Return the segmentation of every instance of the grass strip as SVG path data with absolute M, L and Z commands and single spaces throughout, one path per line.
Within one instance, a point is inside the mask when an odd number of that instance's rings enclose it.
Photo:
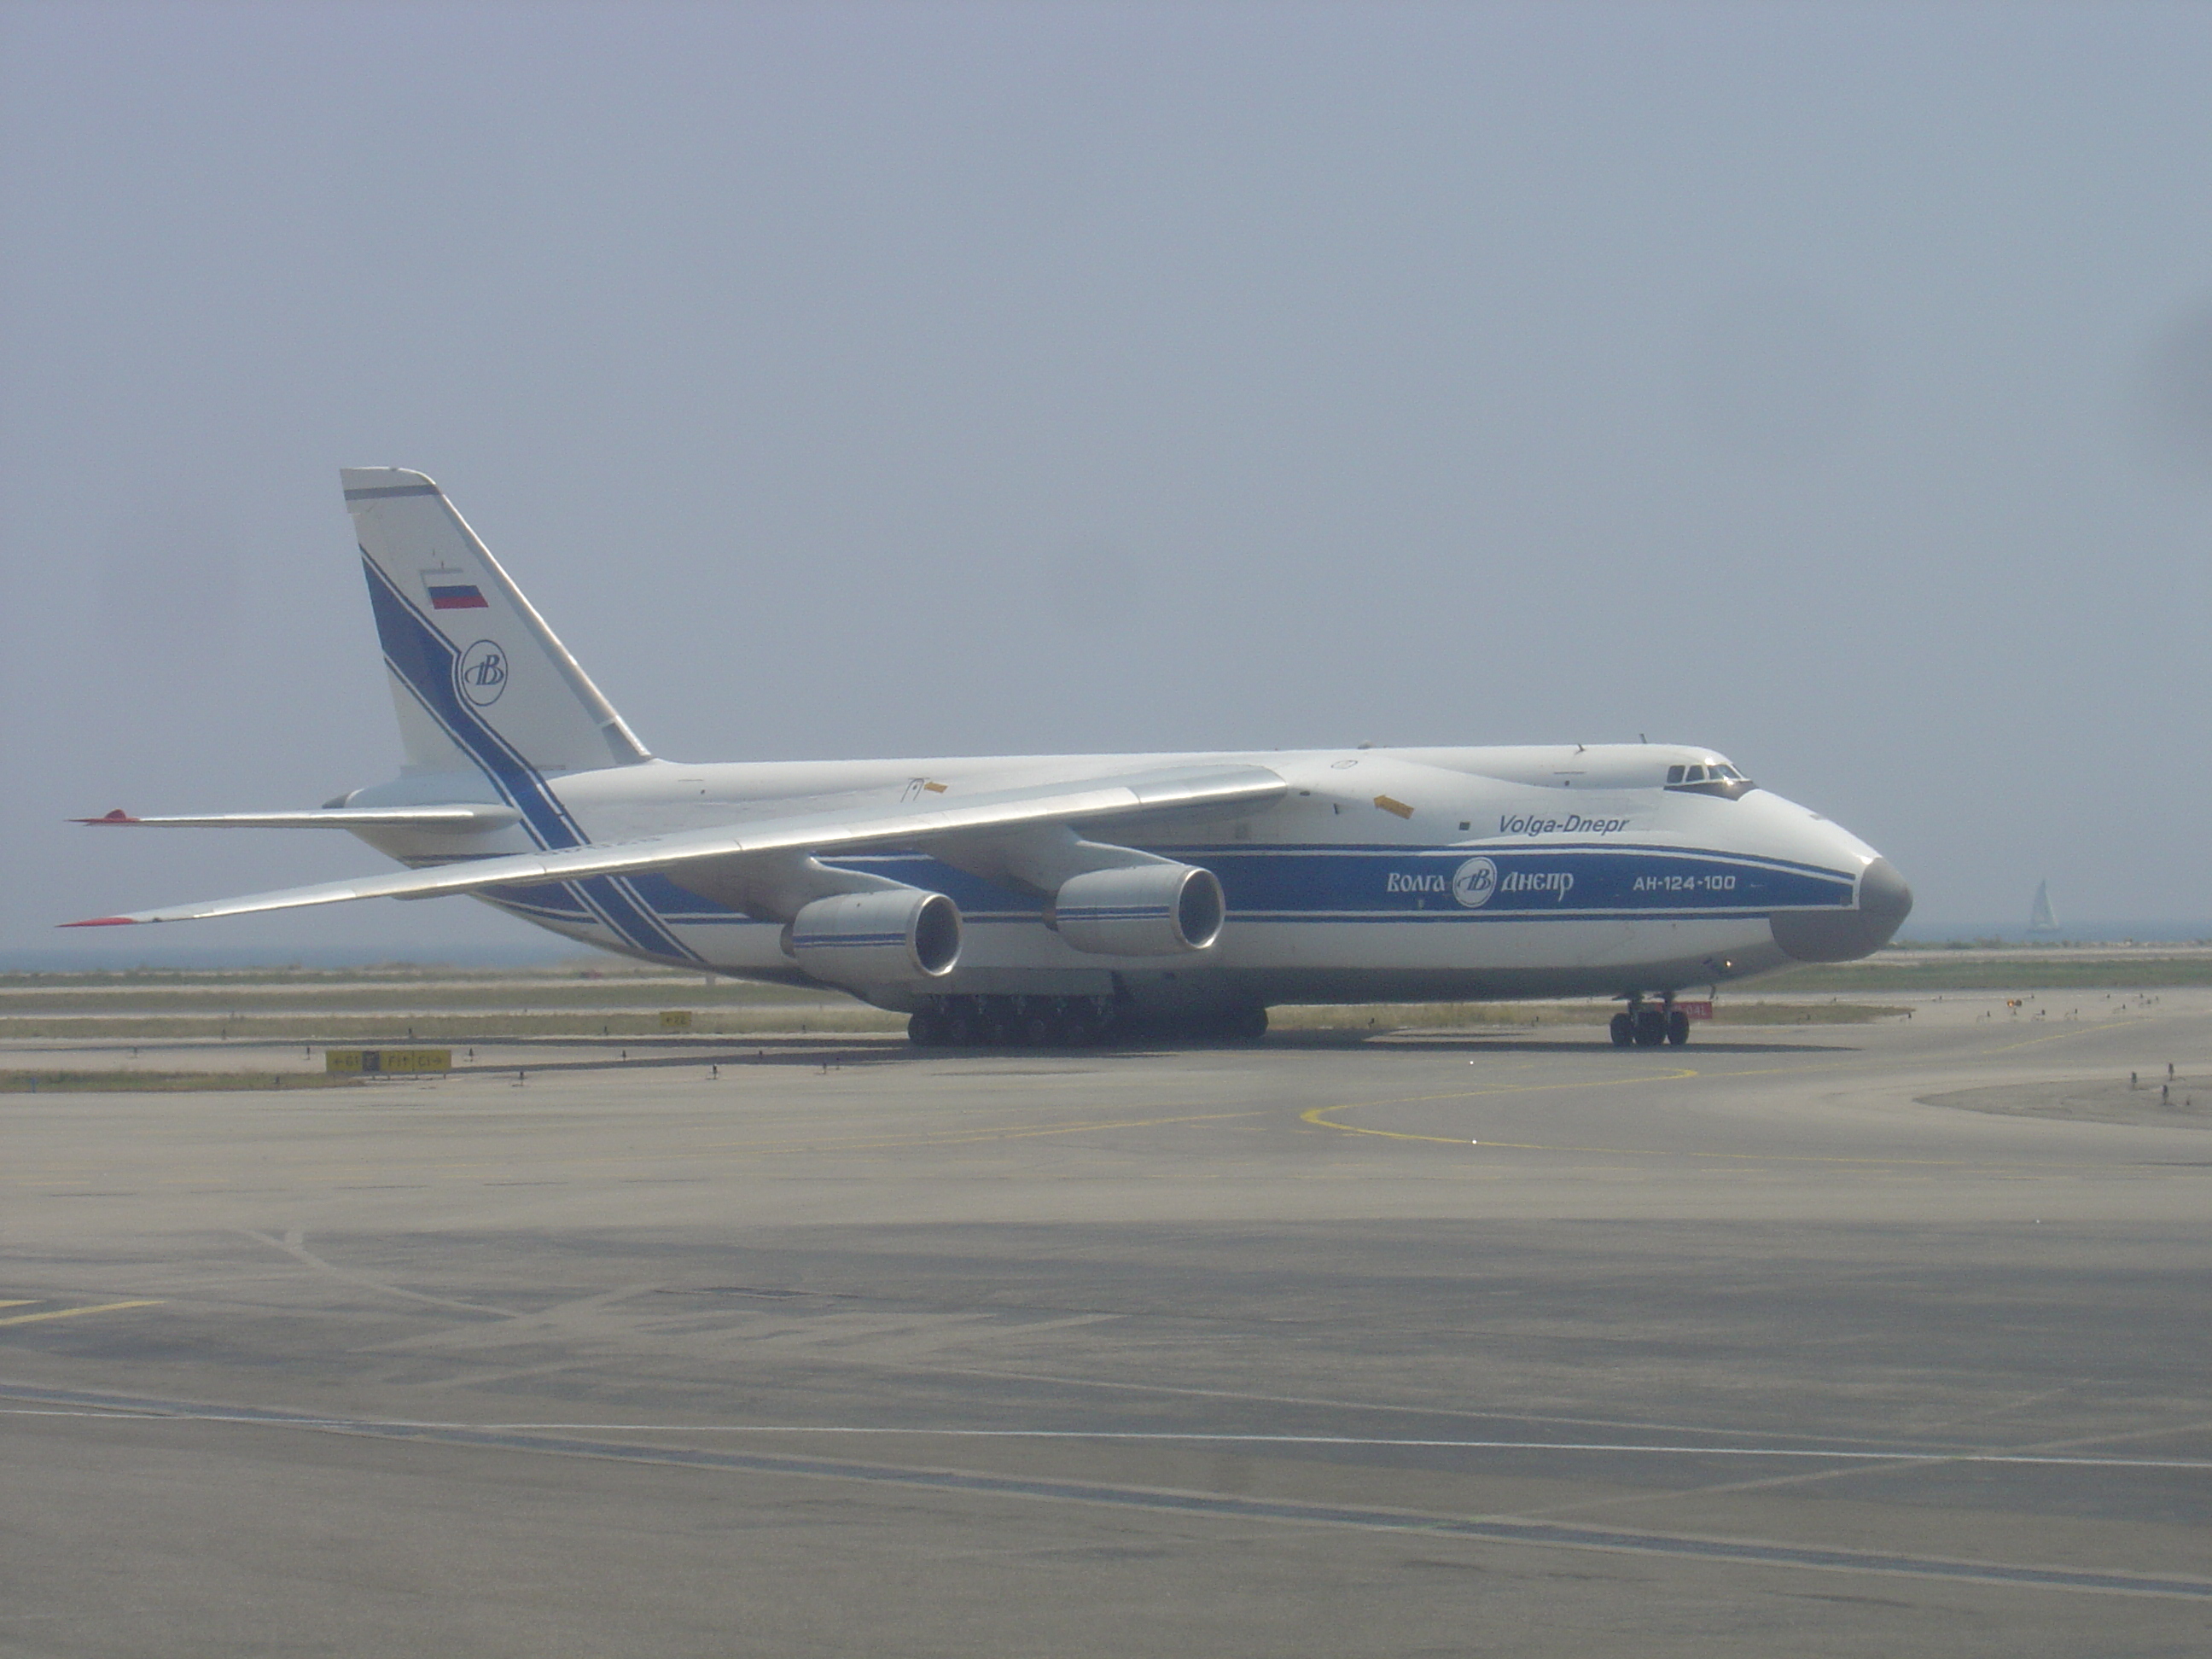
M 360 1077 L 322 1073 L 214 1072 L 132 1070 L 0 1070 L 0 1093 L 76 1093 L 290 1091 L 360 1086 Z
M 1270 1029 L 1293 1030 L 1419 1030 L 1430 1029 L 1579 1027 L 1604 1026 L 1620 1008 L 1619 1002 L 1401 1004 L 1279 1006 L 1270 1011 Z M 1826 1003 L 1720 1003 L 1713 1024 L 1762 1026 L 1858 1024 L 1905 1015 L 1910 1011 L 1902 1006 L 1832 1001 Z
M 468 1045 L 522 1038 L 609 1038 L 641 1041 L 765 1036 L 897 1034 L 905 1031 L 906 1017 L 855 1004 L 694 1012 L 694 1024 L 680 1033 L 663 1029 L 656 1014 L 497 1012 L 407 1017 L 318 1013 L 229 1015 L 0 1016 L 0 1040 L 50 1041 L 272 1040 L 343 1047 L 425 1043 Z M 1278 1006 L 1270 1014 L 1275 1030 L 1346 1031 L 1603 1026 L 1621 1005 L 1608 1001 Z M 1717 1024 L 1775 1026 L 1859 1024 L 1907 1014 L 1904 1006 L 1835 1000 L 1784 1003 L 1722 1001 L 1715 1012 Z
M 229 1014 L 291 1013 L 322 1010 L 342 1014 L 407 1013 L 428 1010 L 453 1014 L 484 1011 L 538 1012 L 658 1012 L 671 1007 L 707 1012 L 796 1011 L 844 1006 L 844 999 L 830 993 L 727 982 L 703 988 L 696 978 L 686 983 L 470 983 L 413 987 L 374 983 L 245 986 L 219 985 L 123 987 L 97 984 L 27 988 L 0 981 L 0 1013 L 18 1017 L 73 1015 Z
M 1877 994 L 1886 992 L 2016 991 L 2055 989 L 2133 990 L 2212 986 L 2212 954 L 2138 958 L 2100 957 L 2069 961 L 2061 951 L 2037 957 L 1953 961 L 1884 962 L 1878 957 L 1861 963 L 1799 967 L 1761 977 L 1760 989 L 1791 993 Z
M 488 1012 L 460 1015 L 364 1016 L 303 1012 L 291 1014 L 0 1016 L 0 1040 L 273 1039 L 345 1047 L 409 1043 L 487 1043 L 509 1037 L 583 1037 L 646 1038 L 903 1031 L 906 1018 L 858 1005 L 744 1011 L 697 1011 L 689 1030 L 672 1033 L 660 1026 L 657 1013 L 601 1014 Z

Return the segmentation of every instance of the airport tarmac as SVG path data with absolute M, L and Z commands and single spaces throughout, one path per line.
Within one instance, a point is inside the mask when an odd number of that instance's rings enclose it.
M 1 1094 L 0 1431 L 6 1436 L 0 1650 L 10 1654 L 920 1655 L 2197 1655 L 2212 1620 L 2212 992 L 2062 993 L 2014 1010 L 2004 997 L 1905 998 L 1913 1018 L 1860 1026 L 1703 1029 L 1687 1049 L 1614 1051 L 1598 1034 L 1272 1039 L 1251 1048 L 917 1055 L 888 1042 L 823 1037 L 486 1048 L 473 1073 L 291 1093 Z M 112 1065 L 130 1045 L 16 1044 L 5 1066 Z

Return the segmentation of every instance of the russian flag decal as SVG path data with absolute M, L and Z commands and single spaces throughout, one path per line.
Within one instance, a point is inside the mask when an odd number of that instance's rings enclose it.
M 467 584 L 450 584 L 431 583 L 428 589 L 434 610 L 441 611 L 488 608 L 488 603 L 477 586 Z

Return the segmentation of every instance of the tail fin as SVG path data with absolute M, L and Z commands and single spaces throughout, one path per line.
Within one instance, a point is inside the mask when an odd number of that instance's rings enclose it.
M 434 483 L 421 473 L 398 469 L 343 469 L 341 474 L 346 503 L 354 520 L 410 772 L 481 769 L 497 780 L 521 771 L 555 772 L 635 763 L 652 757 Z

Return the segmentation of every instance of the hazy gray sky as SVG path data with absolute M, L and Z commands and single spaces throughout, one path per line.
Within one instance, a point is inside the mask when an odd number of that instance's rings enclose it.
M 2021 917 L 2040 877 L 2072 917 L 2211 918 L 2212 8 L 2191 6 L 321 5 L 72 4 L 0 10 L 4 171 L 4 950 L 119 948 L 52 921 L 380 867 L 348 837 L 97 834 L 61 822 L 74 812 L 292 806 L 389 775 L 398 749 L 335 469 L 398 464 L 436 477 L 654 749 L 690 758 L 1662 738 L 1705 742 L 1888 852 L 1921 896 L 1914 929 Z M 164 929 L 161 947 L 461 946 L 525 938 L 520 926 L 454 900 Z

